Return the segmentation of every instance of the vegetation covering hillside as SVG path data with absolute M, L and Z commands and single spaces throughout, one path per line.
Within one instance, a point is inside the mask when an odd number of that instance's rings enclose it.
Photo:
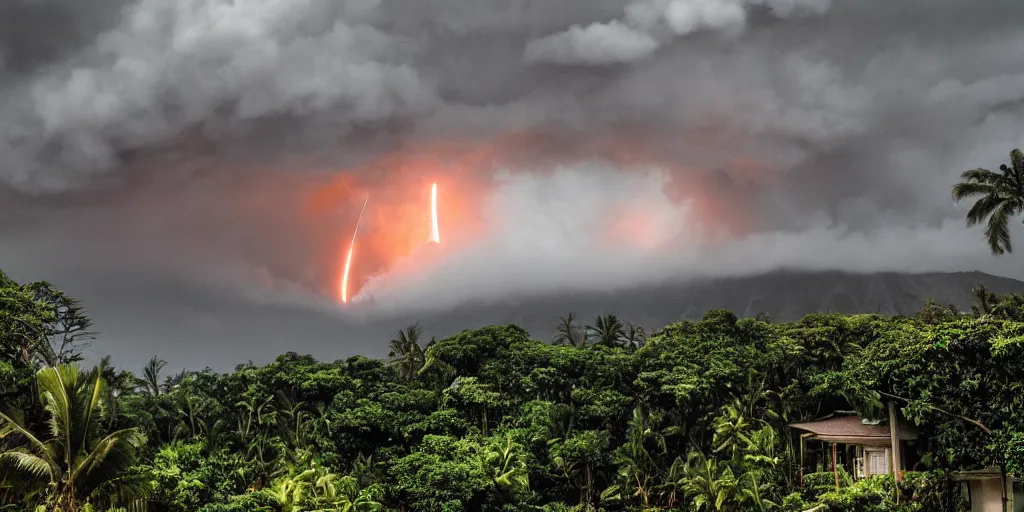
M 90 328 L 79 304 L 44 283 L 18 285 L 0 273 L 0 402 L 6 409 L 0 417 L 0 510 L 268 511 L 352 510 L 458 511 L 589 510 L 803 510 L 822 503 L 829 511 L 958 510 L 964 497 L 948 482 L 949 471 L 1001 464 L 1011 472 L 1024 471 L 1024 301 L 1019 296 L 996 297 L 981 289 L 974 315 L 931 303 L 913 317 L 817 314 L 784 325 L 712 310 L 701 321 L 673 323 L 648 335 L 610 316 L 597 318 L 588 329 L 565 317 L 555 340 L 535 340 L 515 325 L 492 326 L 425 343 L 414 326 L 396 335 L 388 361 L 357 357 L 327 363 L 290 352 L 264 367 L 244 363 L 228 374 L 201 371 L 165 376 L 157 358 L 136 374 L 103 362 L 95 368 L 84 366 L 77 353 Z M 786 425 L 845 409 L 884 418 L 883 402 L 891 399 L 920 430 L 918 470 L 896 486 L 888 475 L 835 488 L 831 480 L 808 475 L 800 486 L 798 450 Z

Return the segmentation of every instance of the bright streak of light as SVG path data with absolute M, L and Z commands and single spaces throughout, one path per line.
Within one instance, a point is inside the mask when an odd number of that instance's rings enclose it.
M 348 287 L 349 277 L 355 244 L 361 220 L 367 204 L 369 196 L 367 195 L 362 207 L 355 226 L 349 248 L 347 254 L 341 281 L 340 286 L 340 294 L 342 303 L 347 303 L 348 295 Z
M 430 241 L 434 243 L 439 243 L 439 232 L 437 208 L 437 186 L 436 182 L 432 184 L 431 191 L 431 236 Z

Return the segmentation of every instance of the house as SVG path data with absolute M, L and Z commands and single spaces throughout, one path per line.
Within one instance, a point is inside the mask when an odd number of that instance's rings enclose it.
M 1024 483 L 1021 478 L 1003 474 L 997 466 L 979 470 L 955 472 L 952 476 L 952 480 L 961 483 L 966 489 L 966 494 L 970 503 L 970 512 L 1003 512 L 1003 502 L 1004 490 L 1007 502 L 1005 512 L 1024 512 Z M 1004 478 L 1003 483 L 999 481 Z
M 917 431 L 911 426 L 897 420 L 895 430 L 887 421 L 867 419 L 852 413 L 838 412 L 809 422 L 789 424 L 790 428 L 799 434 L 799 444 L 801 467 L 801 484 L 805 473 L 832 471 L 835 475 L 836 487 L 840 485 L 839 468 L 843 469 L 855 479 L 865 478 L 873 475 L 891 473 L 894 467 L 897 478 L 916 463 L 915 450 L 910 449 L 917 439 Z M 963 485 L 972 512 L 1024 512 L 1024 479 L 1019 475 L 1006 475 L 997 466 L 983 469 L 953 473 L 951 479 Z M 890 407 L 890 418 L 896 418 L 894 407 Z M 897 443 L 892 442 L 892 432 L 896 433 Z M 1003 508 L 1004 497 L 1007 504 Z
M 917 431 L 909 425 L 899 422 L 896 429 L 897 434 L 896 453 L 893 453 L 892 430 L 887 422 L 865 418 L 852 413 L 836 413 L 808 422 L 789 424 L 790 428 L 799 433 L 799 443 L 801 466 L 801 480 L 805 473 L 830 471 L 836 474 L 837 487 L 839 482 L 839 468 L 845 469 L 854 479 L 865 478 L 873 475 L 891 473 L 894 467 L 901 473 L 912 466 L 914 450 L 907 449 L 917 440 Z

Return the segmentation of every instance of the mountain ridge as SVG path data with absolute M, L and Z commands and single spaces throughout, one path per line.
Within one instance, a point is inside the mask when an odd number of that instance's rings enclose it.
M 812 313 L 875 313 L 885 315 L 913 315 L 930 298 L 944 305 L 953 305 L 963 311 L 969 311 L 974 299 L 971 289 L 980 283 L 996 294 L 1024 293 L 1024 282 L 976 271 L 912 273 L 887 272 L 865 274 L 834 271 L 811 272 L 783 270 L 755 276 L 701 279 L 610 293 L 578 293 L 522 298 L 483 305 L 465 306 L 453 312 L 428 315 L 420 322 L 425 331 L 440 338 L 468 328 L 491 324 L 515 323 L 530 331 L 535 338 L 546 339 L 552 336 L 559 317 L 574 312 L 582 325 L 590 322 L 599 314 L 616 314 L 620 320 L 651 328 L 686 319 L 699 319 L 710 309 L 729 309 L 742 318 L 765 314 L 774 321 L 792 321 Z

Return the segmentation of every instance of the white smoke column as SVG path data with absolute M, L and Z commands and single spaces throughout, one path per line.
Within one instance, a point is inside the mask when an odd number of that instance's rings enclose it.
M 503 297 L 571 290 L 609 290 L 626 283 L 641 285 L 660 279 L 648 272 L 652 265 L 663 266 L 680 239 L 695 244 L 688 214 L 688 204 L 674 204 L 663 192 L 667 174 L 654 168 L 646 172 L 618 170 L 604 163 L 586 163 L 558 169 L 546 174 L 501 173 L 484 210 L 485 235 L 471 244 L 430 259 L 425 269 L 423 254 L 415 254 L 388 273 L 371 280 L 356 299 L 371 297 L 375 308 L 380 311 L 451 307 L 471 299 L 492 300 Z M 641 214 L 644 226 L 620 226 L 617 221 L 634 213 Z M 640 239 L 630 239 L 633 233 L 641 234 Z

